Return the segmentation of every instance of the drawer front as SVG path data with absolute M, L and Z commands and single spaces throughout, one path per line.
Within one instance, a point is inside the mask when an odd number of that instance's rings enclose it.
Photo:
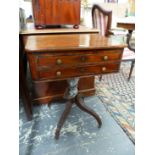
M 38 67 L 43 66 L 57 67 L 60 66 L 75 66 L 85 64 L 104 63 L 102 62 L 113 61 L 119 60 L 121 59 L 122 51 L 120 50 L 112 50 L 110 51 L 104 51 L 96 52 L 92 54 L 93 53 L 85 54 L 81 54 L 63 55 L 45 55 L 41 54 L 36 57 L 36 62 Z
M 38 77 L 40 80 L 47 79 L 54 79 L 52 80 L 56 79 L 59 80 L 57 79 L 62 79 L 74 77 L 82 77 L 91 75 L 106 74 L 104 73 L 118 72 L 119 68 L 119 63 L 114 63 L 112 64 L 108 64 L 93 66 L 88 66 L 78 67 L 74 68 L 74 67 L 67 68 L 53 69 L 54 70 L 50 69 L 51 70 L 43 69 L 38 71 Z

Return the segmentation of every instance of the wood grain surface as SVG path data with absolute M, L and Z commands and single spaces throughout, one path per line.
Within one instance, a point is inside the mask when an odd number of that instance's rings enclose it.
M 114 49 L 123 48 L 127 46 L 125 42 L 123 37 L 114 36 L 110 37 L 104 37 L 100 35 L 96 34 L 73 34 L 67 35 L 64 34 L 60 35 L 54 35 L 46 36 L 48 35 L 34 36 L 28 36 L 26 44 L 25 49 L 27 52 L 49 52 L 47 51 L 54 52 L 63 51 L 84 50 L 88 50 L 94 49 L 92 50 L 99 49 Z

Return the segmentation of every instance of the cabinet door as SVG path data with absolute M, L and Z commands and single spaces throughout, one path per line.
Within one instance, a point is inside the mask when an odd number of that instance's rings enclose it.
M 67 24 L 71 24 L 76 25 L 80 24 L 80 0 L 32 0 L 33 12 L 34 17 L 35 25 L 54 25 Z
M 46 25 L 52 25 L 69 24 L 79 24 L 80 22 L 80 0 L 45 0 L 46 14 Z
M 60 13 L 59 11 L 60 17 L 61 24 L 80 24 L 80 0 L 59 0 L 59 7 Z
M 45 8 L 46 6 L 45 14 L 46 18 L 45 16 L 46 21 L 46 25 L 59 25 L 60 23 L 60 18 L 59 20 L 60 15 L 59 2 L 61 0 L 45 0 Z
M 33 13 L 35 24 L 36 25 L 45 25 L 45 1 L 43 0 L 32 0 Z

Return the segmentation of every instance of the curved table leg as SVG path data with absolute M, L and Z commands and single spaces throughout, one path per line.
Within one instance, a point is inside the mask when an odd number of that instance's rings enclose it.
M 87 106 L 85 104 L 81 96 L 79 95 L 77 95 L 75 99 L 76 99 L 76 100 L 75 104 L 82 110 L 88 113 L 94 117 L 98 123 L 98 127 L 100 128 L 102 124 L 102 122 L 98 114 L 93 110 Z
M 71 110 L 73 102 L 72 100 L 68 100 L 68 102 L 66 104 L 65 109 L 61 116 L 57 125 L 57 128 L 55 134 L 55 139 L 59 139 L 60 131 L 67 117 Z

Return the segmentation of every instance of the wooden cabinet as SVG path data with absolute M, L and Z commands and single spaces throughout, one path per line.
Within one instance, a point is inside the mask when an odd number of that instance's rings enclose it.
M 34 20 L 36 28 L 37 27 L 46 27 L 54 25 L 74 25 L 75 28 L 77 28 L 80 23 L 80 0 L 32 0 L 32 4 Z

